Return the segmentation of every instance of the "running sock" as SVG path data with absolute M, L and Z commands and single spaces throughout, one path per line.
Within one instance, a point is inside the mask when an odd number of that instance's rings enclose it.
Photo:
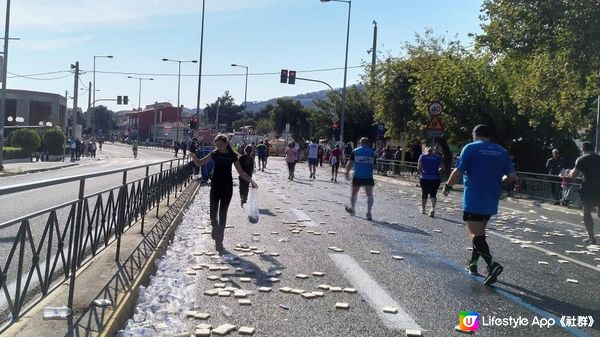
M 435 209 L 437 201 L 437 198 L 431 198 L 432 209 Z
M 422 198 L 422 209 L 424 210 L 426 207 L 427 202 L 427 198 Z
M 373 203 L 374 205 L 374 198 L 373 196 L 369 196 L 367 199 L 368 205 L 368 213 L 370 214 L 372 209 Z
M 491 268 L 493 261 L 485 236 L 475 236 L 472 241 L 473 243 L 474 250 L 484 259 L 487 265 Z

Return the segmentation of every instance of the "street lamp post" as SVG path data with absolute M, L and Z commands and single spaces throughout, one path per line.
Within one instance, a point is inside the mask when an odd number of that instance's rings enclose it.
M 93 56 L 93 87 L 93 91 L 92 96 L 93 94 L 92 106 L 94 110 L 92 114 L 93 114 L 91 130 L 92 132 L 92 137 L 95 133 L 95 104 L 96 100 L 95 95 L 96 89 L 95 80 L 96 58 L 111 58 L 112 60 L 113 56 L 111 55 L 104 55 L 100 56 Z
M 344 76 L 342 92 L 342 98 L 341 117 L 340 124 L 341 122 L 340 131 L 340 141 L 343 145 L 344 141 L 344 125 L 346 105 L 346 88 L 347 78 L 348 56 L 349 34 L 350 29 L 351 7 L 351 0 L 319 0 L 322 2 L 328 2 L 332 1 L 337 2 L 343 2 L 348 4 L 348 10 L 347 31 L 346 42 L 345 55 Z
M 7 0 L 6 14 L 5 23 L 5 30 L 3 56 L 3 60 L 2 65 L 0 71 L 0 75 L 2 79 L 2 84 L 0 96 L 0 171 L 3 171 L 4 169 L 2 162 L 3 158 L 4 134 L 4 128 L 5 122 L 4 122 L 6 111 L 6 86 L 8 55 L 9 26 L 10 18 L 10 0 Z
M 248 76 L 248 71 L 249 67 L 247 66 L 236 64 L 231 64 L 232 67 L 240 67 L 245 68 L 245 86 L 244 107 L 244 112 L 242 124 L 242 128 L 244 143 L 246 143 L 246 142 L 245 121 L 247 113 L 247 96 Z
M 177 107 L 176 137 L 176 141 L 179 141 L 179 124 L 181 116 L 180 101 L 180 89 L 181 67 L 181 63 L 196 63 L 199 61 L 195 60 L 178 60 L 163 58 L 162 61 L 168 62 L 177 62 L 178 64 L 178 80 Z
M 139 87 L 138 100 L 138 104 L 137 125 L 136 138 L 139 144 L 139 128 L 140 122 L 141 102 L 142 84 L 142 80 L 155 80 L 152 78 L 146 78 L 131 76 L 127 77 L 131 79 L 135 79 L 139 80 Z
M 198 83 L 198 87 L 196 107 L 197 121 L 200 122 L 200 101 L 201 93 L 202 71 L 203 49 L 204 26 L 205 6 L 205 0 L 202 0 L 202 5 L 201 28 L 200 51 L 199 58 L 199 62 Z

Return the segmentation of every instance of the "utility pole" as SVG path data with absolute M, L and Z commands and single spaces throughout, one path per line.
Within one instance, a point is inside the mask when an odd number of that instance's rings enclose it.
M 73 106 L 72 110 L 74 115 L 72 128 L 71 133 L 71 138 L 73 138 L 75 134 L 75 129 L 78 124 L 78 113 L 77 109 L 78 103 L 78 93 L 79 71 L 79 62 L 77 61 L 74 65 L 72 64 L 70 69 L 74 69 L 74 89 Z
M 0 97 L 0 171 L 4 170 L 2 163 L 3 156 L 4 136 L 4 131 L 6 111 L 6 91 L 7 89 L 6 84 L 7 76 L 8 50 L 9 30 L 10 8 L 10 0 L 7 0 L 7 5 L 6 12 L 4 44 L 3 55 L 4 59 L 2 63 L 2 67 L 0 76 L 2 80 L 2 85 Z
M 371 52 L 372 52 L 372 64 L 371 73 L 373 77 L 375 75 L 376 59 L 376 55 L 377 35 L 377 23 L 374 19 L 373 21 L 374 26 L 373 31 L 373 44 Z
M 219 112 L 220 102 L 220 98 L 221 97 L 217 98 L 216 109 L 216 126 L 217 134 L 219 131 Z
M 199 60 L 199 64 L 198 85 L 197 102 L 196 106 L 197 112 L 196 111 L 197 117 L 197 130 L 199 130 L 200 114 L 200 100 L 201 94 L 202 72 L 203 50 L 204 25 L 205 9 L 205 0 L 202 0 L 202 5 L 201 28 L 200 51 Z M 208 124 L 208 120 L 204 121 Z

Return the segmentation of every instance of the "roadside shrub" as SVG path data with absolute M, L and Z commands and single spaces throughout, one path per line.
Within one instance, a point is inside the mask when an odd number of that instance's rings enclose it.
M 13 147 L 20 147 L 24 153 L 28 156 L 34 151 L 40 147 L 41 141 L 40 137 L 35 130 L 31 129 L 24 128 L 15 131 L 11 133 L 10 138 L 10 145 Z
M 61 130 L 53 128 L 46 131 L 43 136 L 43 140 L 44 148 L 49 154 L 54 155 L 58 155 L 63 153 L 63 148 L 65 140 L 65 136 L 63 134 Z
M 27 154 L 23 153 L 22 148 L 16 147 L 3 147 L 3 159 L 7 160 L 12 159 L 27 158 L 28 156 Z

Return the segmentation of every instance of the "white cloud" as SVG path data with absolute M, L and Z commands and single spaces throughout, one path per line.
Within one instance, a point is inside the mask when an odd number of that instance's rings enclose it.
M 115 24 L 134 25 L 140 25 L 157 18 L 175 17 L 179 15 L 200 14 L 202 9 L 202 0 L 61 0 L 31 0 L 29 1 L 12 1 L 11 6 L 11 27 L 27 30 L 37 30 L 41 29 L 59 31 L 71 31 L 113 29 Z M 277 0 L 206 0 L 206 12 L 217 12 L 242 11 L 267 5 Z
M 93 36 L 90 34 L 80 36 L 59 38 L 38 40 L 32 40 L 30 39 L 21 41 L 19 44 L 14 44 L 13 48 L 17 49 L 30 50 L 59 50 L 69 48 L 73 48 L 78 46 L 86 42 L 91 40 Z

